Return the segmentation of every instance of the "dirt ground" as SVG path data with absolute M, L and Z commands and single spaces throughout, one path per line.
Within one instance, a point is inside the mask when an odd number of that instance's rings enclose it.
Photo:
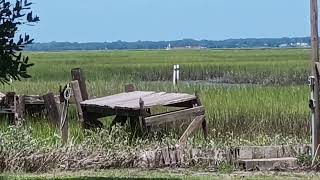
M 155 170 L 135 169 L 111 169 L 113 170 L 93 171 L 67 172 L 53 172 L 45 174 L 8 174 L 4 173 L 0 179 L 62 179 L 60 180 L 69 179 L 87 179 L 91 180 L 100 179 L 246 179 L 250 180 L 257 179 L 309 179 L 320 179 L 320 173 L 314 172 L 245 172 L 239 171 L 226 174 L 214 172 L 204 171 L 192 169 L 159 169 Z

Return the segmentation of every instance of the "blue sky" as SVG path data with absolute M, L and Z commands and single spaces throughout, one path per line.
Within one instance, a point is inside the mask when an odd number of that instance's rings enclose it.
M 33 11 L 39 15 L 41 20 L 37 26 L 33 27 L 24 27 L 23 30 L 29 32 L 34 37 L 37 42 L 64 41 L 77 42 L 99 42 L 123 40 L 126 41 L 149 40 L 157 41 L 160 40 L 173 40 L 186 38 L 201 39 L 218 40 L 230 38 L 267 37 L 282 37 L 305 36 L 309 36 L 309 0 L 85 0 L 30 0 L 37 3 L 33 5 Z

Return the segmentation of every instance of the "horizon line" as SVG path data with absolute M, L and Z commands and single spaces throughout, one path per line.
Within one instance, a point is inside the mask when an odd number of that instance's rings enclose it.
M 287 37 L 256 37 L 238 38 L 228 38 L 220 40 L 201 39 L 191 38 L 185 38 L 173 40 L 145 40 L 127 41 L 123 40 L 111 41 L 89 41 L 85 42 L 77 41 L 58 41 L 52 40 L 54 41 L 40 42 L 35 42 L 32 44 L 36 44 L 55 43 L 105 43 L 124 42 L 128 43 L 145 42 L 169 42 L 186 40 L 203 41 L 222 41 L 233 40 L 237 40 L 256 39 L 284 39 L 289 38 L 287 39 L 298 38 L 312 38 L 309 36 L 289 36 Z

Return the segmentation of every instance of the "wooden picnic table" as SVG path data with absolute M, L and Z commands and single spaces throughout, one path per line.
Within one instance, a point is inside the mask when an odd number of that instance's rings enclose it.
M 157 129 L 159 125 L 172 123 L 178 121 L 182 121 L 187 119 L 194 118 L 187 130 L 191 128 L 194 131 L 197 127 L 202 126 L 205 136 L 207 135 L 207 128 L 206 121 L 204 117 L 205 112 L 204 108 L 201 104 L 199 99 L 196 95 L 192 95 L 184 93 L 170 93 L 164 92 L 142 91 L 132 91 L 94 99 L 87 100 L 80 103 L 85 122 L 95 121 L 99 118 L 116 115 L 113 124 L 129 120 L 131 125 L 137 125 L 144 130 Z M 180 109 L 169 112 L 165 112 L 160 114 L 151 114 L 150 110 L 153 108 L 158 106 L 173 107 L 179 107 Z

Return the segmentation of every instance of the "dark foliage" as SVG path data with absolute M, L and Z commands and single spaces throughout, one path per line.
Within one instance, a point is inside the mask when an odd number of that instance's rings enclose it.
M 31 76 L 27 73 L 27 69 L 34 65 L 31 63 L 29 63 L 29 59 L 27 56 L 23 56 L 21 52 L 27 44 L 32 44 L 33 40 L 28 34 L 20 35 L 17 39 L 16 35 L 18 30 L 21 25 L 33 25 L 40 20 L 38 16 L 34 16 L 31 7 L 32 3 L 27 0 L 18 0 L 14 3 L 6 0 L 0 0 L 0 82 L 3 84 L 9 82 L 10 78 L 14 80 L 21 80 L 21 78 L 30 78 Z

